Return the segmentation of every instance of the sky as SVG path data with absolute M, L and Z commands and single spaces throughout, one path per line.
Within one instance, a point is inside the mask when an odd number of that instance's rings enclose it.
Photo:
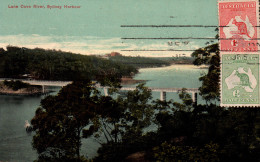
M 180 50 L 193 50 L 205 46 L 206 40 L 180 40 L 176 39 L 170 40 L 123 39 L 121 38 L 157 38 L 164 37 L 175 38 L 196 37 L 207 38 L 216 36 L 215 28 L 210 27 L 206 28 L 189 27 L 187 28 L 180 27 L 172 28 L 147 28 L 121 27 L 121 25 L 211 25 L 218 26 L 217 0 L 121 0 L 0 0 L 0 47 L 5 47 L 9 45 L 31 48 L 57 49 L 84 54 L 105 54 L 113 51 L 122 53 L 123 55 L 134 56 L 138 55 L 152 57 L 160 56 L 161 57 L 175 56 L 177 54 L 183 54 L 190 55 L 191 51 L 183 51 L 179 52 L 173 51 L 169 51 L 169 49 Z M 78 9 L 64 8 L 64 5 L 81 6 Z M 62 6 L 61 10 L 57 8 L 47 9 L 47 5 L 54 6 Z M 129 50 L 167 50 L 165 51 L 127 51 Z M 46 7 L 42 9 L 33 7 L 33 5 L 42 5 Z M 32 8 L 21 8 L 21 5 L 27 6 L 31 6 Z M 9 8 L 12 6 L 18 6 L 18 8 Z

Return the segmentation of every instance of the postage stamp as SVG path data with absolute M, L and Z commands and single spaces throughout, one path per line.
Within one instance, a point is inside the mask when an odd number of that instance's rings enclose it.
M 258 32 L 259 16 L 259 6 L 258 1 L 254 0 L 238 0 L 234 1 L 226 0 L 224 1 L 219 1 L 218 5 L 219 19 L 219 30 L 220 50 L 227 53 L 234 52 L 257 52 L 260 45 L 258 41 L 259 36 Z
M 242 107 L 251 106 L 260 106 L 259 84 L 259 54 L 222 54 L 221 63 L 222 61 L 221 74 L 221 106 L 238 106 Z

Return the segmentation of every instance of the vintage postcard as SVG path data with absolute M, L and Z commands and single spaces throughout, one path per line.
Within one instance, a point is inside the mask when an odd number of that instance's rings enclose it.
M 218 9 L 219 17 L 219 32 L 220 48 L 221 52 L 229 52 L 227 53 L 235 52 L 233 53 L 242 52 L 259 52 L 259 24 L 259 3 L 257 0 L 241 1 L 228 1 L 230 0 L 224 1 L 219 1 Z
M 259 22 L 258 1 L 253 0 L 237 1 L 197 0 L 30 0 L 0 0 L 0 162 L 103 162 L 196 161 L 260 161 L 259 152 L 259 113 L 254 109 L 232 109 L 235 106 L 259 107 L 259 45 L 258 40 Z

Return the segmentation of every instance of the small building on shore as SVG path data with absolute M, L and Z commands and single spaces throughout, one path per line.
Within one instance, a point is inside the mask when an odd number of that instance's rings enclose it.
M 112 52 L 107 54 L 106 54 L 102 56 L 101 57 L 101 58 L 108 59 L 109 59 L 109 57 L 121 56 L 123 55 L 118 52 Z

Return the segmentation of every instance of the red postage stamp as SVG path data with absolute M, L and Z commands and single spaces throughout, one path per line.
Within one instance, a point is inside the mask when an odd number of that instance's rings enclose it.
M 258 37 L 258 16 L 259 18 L 258 3 L 254 0 L 250 1 L 246 0 L 242 1 L 219 1 L 219 28 L 220 50 L 223 52 L 257 52 L 259 48 Z

